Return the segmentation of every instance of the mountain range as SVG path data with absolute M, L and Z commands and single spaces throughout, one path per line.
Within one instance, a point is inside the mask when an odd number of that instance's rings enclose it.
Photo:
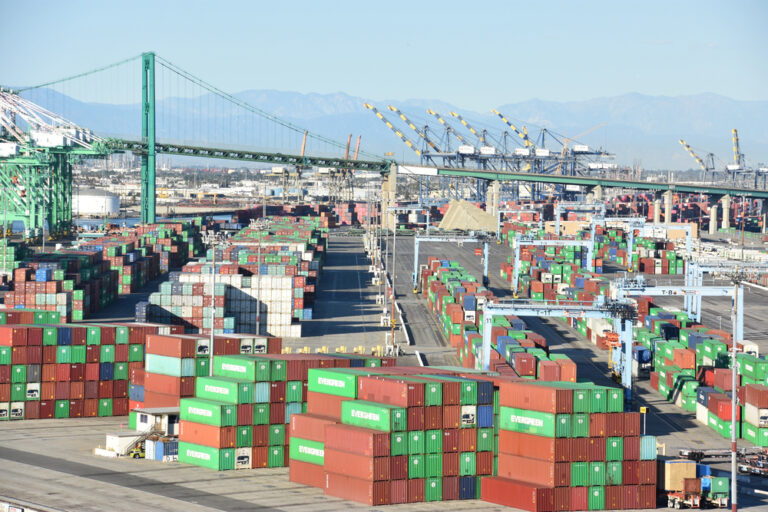
M 718 170 L 733 161 L 731 128 L 739 129 L 741 149 L 749 166 L 768 161 L 768 101 L 742 101 L 710 93 L 670 97 L 629 93 L 624 95 L 580 101 L 558 102 L 535 99 L 495 107 L 520 128 L 525 125 L 532 140 L 537 140 L 544 128 L 546 146 L 559 151 L 560 145 L 551 138 L 577 137 L 578 142 L 616 154 L 615 162 L 622 165 L 640 164 L 647 169 L 687 170 L 699 168 L 677 140 L 684 138 L 703 159 L 708 152 L 714 153 Z M 342 93 L 324 94 L 269 90 L 249 90 L 234 95 L 237 99 L 311 131 L 345 143 L 348 136 L 362 134 L 361 150 L 380 156 L 391 151 L 398 160 L 414 162 L 419 159 L 390 129 L 362 105 L 368 101 L 415 143 L 422 145 L 421 139 L 386 106 L 395 105 L 420 128 L 428 124 L 428 133 L 439 147 L 444 148 L 449 137 L 452 150 L 456 150 L 459 141 L 447 135 L 438 120 L 425 111 L 433 108 L 469 142 L 479 146 L 477 139 L 449 112 L 457 112 L 478 131 L 486 130 L 494 144 L 500 145 L 502 131 L 512 131 L 492 112 L 475 112 L 442 101 L 422 99 L 372 101 Z M 264 149 L 286 144 L 280 151 L 298 153 L 301 135 L 286 140 L 265 120 L 259 126 L 264 139 L 256 142 L 231 140 L 239 127 L 241 131 L 254 122 L 254 115 L 214 97 L 158 99 L 158 138 L 169 140 L 192 140 L 201 145 L 231 141 L 233 145 L 259 145 Z M 140 106 L 80 102 L 52 90 L 36 89 L 23 94 L 30 99 L 99 134 L 136 138 L 140 132 Z M 511 132 L 510 147 L 519 146 L 517 136 Z M 315 147 L 317 151 L 327 153 L 329 149 Z M 307 151 L 312 152 L 314 143 L 310 141 Z

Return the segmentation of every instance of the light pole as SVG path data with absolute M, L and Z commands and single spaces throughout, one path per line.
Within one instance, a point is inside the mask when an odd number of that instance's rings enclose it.
M 209 376 L 213 376 L 213 361 L 215 338 L 214 330 L 215 318 L 215 295 L 216 273 L 216 249 L 226 247 L 227 243 L 228 235 L 223 232 L 206 232 L 203 240 L 212 250 L 211 306 L 211 317 L 209 359 Z

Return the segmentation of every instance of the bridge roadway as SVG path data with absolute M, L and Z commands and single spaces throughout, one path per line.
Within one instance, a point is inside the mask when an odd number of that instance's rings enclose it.
M 634 181 L 588 176 L 565 176 L 561 175 L 461 168 L 437 167 L 410 165 L 398 165 L 397 172 L 403 175 L 459 177 L 477 178 L 492 181 L 514 181 L 552 183 L 565 185 L 600 186 L 604 188 L 617 188 L 661 192 L 667 191 L 718 196 L 746 197 L 768 199 L 768 190 L 747 189 L 724 186 L 715 186 L 661 182 Z M 246 161 L 262 163 L 274 163 L 286 165 L 315 166 L 374 171 L 386 174 L 391 172 L 392 161 L 384 160 L 377 161 L 357 160 L 329 157 L 262 152 L 238 149 L 214 148 L 166 143 L 156 143 L 156 152 L 166 154 Z M 138 154 L 146 153 L 146 144 L 140 141 L 116 141 L 111 143 L 111 149 L 118 151 L 131 151 Z

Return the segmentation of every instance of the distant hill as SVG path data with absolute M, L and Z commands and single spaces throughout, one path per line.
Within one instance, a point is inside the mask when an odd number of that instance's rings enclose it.
M 619 96 L 568 102 L 555 102 L 536 99 L 502 105 L 496 108 L 519 126 L 526 125 L 531 138 L 536 138 L 543 127 L 557 137 L 578 135 L 598 125 L 606 123 L 578 140 L 583 143 L 602 148 L 616 154 L 616 162 L 622 164 L 640 163 L 647 169 L 685 170 L 698 167 L 677 142 L 682 137 L 703 157 L 710 151 L 717 155 L 716 165 L 721 167 L 732 161 L 731 128 L 739 129 L 742 150 L 749 164 L 768 161 L 768 101 L 740 101 L 713 94 L 670 97 L 630 93 Z M 345 143 L 349 134 L 363 134 L 362 150 L 381 155 L 392 150 L 397 159 L 416 160 L 417 156 L 369 111 L 363 107 L 364 99 L 340 92 L 332 94 L 303 94 L 289 91 L 251 90 L 234 95 L 239 99 L 298 125 Z M 370 101 L 409 138 L 418 144 L 419 138 L 386 106 L 392 104 L 399 108 L 419 127 L 428 124 L 431 136 L 441 146 L 444 142 L 445 131 L 437 120 L 426 112 L 427 107 L 436 110 L 468 140 L 475 142 L 474 136 L 448 113 L 456 110 L 478 131 L 485 129 L 496 139 L 508 127 L 490 112 L 477 113 L 437 100 L 409 99 Z M 25 96 L 100 134 L 128 137 L 140 133 L 139 105 L 116 105 L 79 102 L 49 90 L 31 90 Z M 183 120 L 188 120 L 209 98 L 196 99 L 174 98 L 160 101 L 165 116 L 158 120 L 158 136 L 174 140 L 187 138 Z M 250 122 L 251 114 L 244 115 L 236 109 L 219 111 L 214 119 L 201 119 L 204 136 L 214 141 L 224 141 L 233 122 Z M 551 139 L 547 138 L 548 147 L 559 148 Z M 455 150 L 458 143 L 454 138 L 450 146 Z M 512 133 L 512 146 L 519 140 Z

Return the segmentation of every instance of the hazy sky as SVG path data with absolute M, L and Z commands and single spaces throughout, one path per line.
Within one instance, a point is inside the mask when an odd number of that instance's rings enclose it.
M 435 98 L 481 112 L 502 104 L 534 98 L 562 101 L 611 96 L 633 91 L 655 95 L 679 95 L 712 92 L 743 100 L 768 100 L 768 1 L 548 1 L 422 2 L 406 1 L 264 2 L 138 1 L 108 2 L 0 0 L 0 84 L 33 85 L 104 65 L 150 50 L 230 93 L 255 88 L 327 93 L 340 91 L 372 99 Z

